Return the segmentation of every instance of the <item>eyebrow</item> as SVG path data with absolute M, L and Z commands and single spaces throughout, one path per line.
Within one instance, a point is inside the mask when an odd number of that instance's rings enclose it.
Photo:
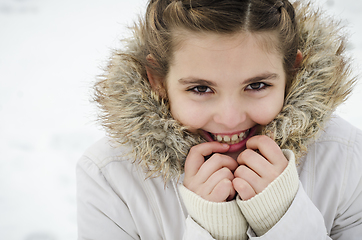
M 212 87 L 216 87 L 217 85 L 215 82 L 208 80 L 190 77 L 188 78 L 182 78 L 178 80 L 179 83 L 183 85 L 195 84 L 208 86 Z M 279 76 L 278 74 L 274 73 L 265 73 L 258 75 L 259 76 L 249 78 L 243 81 L 242 84 L 248 85 L 249 84 L 254 83 L 265 80 L 273 80 L 278 78 Z
M 278 78 L 279 76 L 278 74 L 274 73 L 265 73 L 263 74 L 262 74 L 258 76 L 246 79 L 243 83 L 243 84 L 247 85 L 249 84 L 254 83 L 265 80 L 274 80 Z
M 182 78 L 178 80 L 180 84 L 185 85 L 193 84 L 204 85 L 212 87 L 218 86 L 217 85 L 215 82 L 207 80 L 195 78 L 190 77 L 192 78 Z

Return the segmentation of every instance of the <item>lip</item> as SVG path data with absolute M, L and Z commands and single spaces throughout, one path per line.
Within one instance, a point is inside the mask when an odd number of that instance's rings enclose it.
M 257 125 L 247 130 L 250 130 L 248 135 L 245 139 L 238 143 L 234 144 L 229 144 L 230 147 L 228 151 L 229 153 L 236 152 L 241 150 L 246 147 L 246 142 L 255 134 L 257 129 Z M 215 141 L 212 137 L 209 132 L 202 130 L 203 134 L 201 135 L 209 142 Z M 244 131 L 242 131 L 238 132 L 225 134 L 221 134 L 217 133 L 217 135 L 227 136 L 231 136 L 235 134 L 239 134 Z M 247 131 L 246 129 L 244 132 Z M 212 134 L 214 134 L 213 132 Z

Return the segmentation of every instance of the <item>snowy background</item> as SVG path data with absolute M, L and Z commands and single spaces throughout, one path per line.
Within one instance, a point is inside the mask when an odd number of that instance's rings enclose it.
M 104 135 L 101 129 L 95 123 L 95 107 L 89 102 L 92 83 L 105 65 L 112 49 L 120 45 L 118 40 L 127 33 L 126 27 L 136 19 L 138 13 L 144 12 L 146 0 L 0 0 L 0 240 L 68 240 L 77 238 L 76 215 L 76 206 L 75 167 L 77 160 L 88 146 Z M 362 0 L 318 0 L 325 10 L 341 19 L 347 24 L 352 35 L 348 49 L 355 60 L 356 69 L 362 64 L 362 29 L 360 25 L 362 21 Z M 352 97 L 337 112 L 362 130 L 362 86 L 358 85 Z

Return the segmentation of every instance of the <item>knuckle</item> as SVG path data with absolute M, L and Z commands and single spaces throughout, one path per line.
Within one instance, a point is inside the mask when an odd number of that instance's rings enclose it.
M 237 166 L 237 162 L 229 157 L 225 155 L 218 153 L 214 153 L 212 157 L 208 160 L 212 159 L 212 161 L 216 162 L 218 166 L 223 167 L 227 166 L 228 167 L 232 168 Z
M 236 189 L 242 199 L 248 199 L 253 193 L 253 192 L 250 188 L 250 187 L 247 182 L 243 181 L 240 181 L 236 187 Z
M 223 157 L 223 155 L 219 153 L 214 153 L 211 158 L 215 159 L 216 160 L 221 160 Z
M 191 153 L 191 155 L 195 153 L 196 152 L 197 152 L 199 145 L 194 145 L 196 146 L 192 146 L 189 151 L 189 156 Z
M 247 185 L 246 181 L 242 180 L 244 181 L 239 181 L 238 184 L 238 189 L 241 191 L 246 191 L 248 188 L 248 183 Z
M 247 149 L 243 152 L 242 157 L 244 161 L 246 161 L 254 155 L 255 153 L 254 151 L 250 149 Z
M 248 150 L 247 148 L 246 150 L 245 150 L 241 153 L 239 155 L 237 159 L 237 162 L 240 164 L 244 164 L 247 158 L 249 157 L 247 157 L 248 155 L 247 149 Z
M 220 172 L 224 175 L 228 175 L 230 172 L 230 170 L 226 167 L 224 167 L 220 169 Z
M 223 169 L 222 167 L 223 173 L 226 179 L 230 179 L 229 180 L 234 178 L 234 176 L 232 172 L 228 168 L 224 167 Z
M 265 135 L 260 135 L 259 137 L 259 141 L 263 142 L 267 142 L 271 141 L 271 138 Z
M 221 180 L 219 184 L 218 183 L 220 190 L 221 191 L 222 191 L 226 193 L 229 193 L 232 188 L 233 188 L 232 181 L 228 179 L 224 179 L 222 180 Z
M 239 169 L 239 173 L 243 175 L 247 173 L 249 169 L 248 168 L 247 166 L 243 165 L 242 165 L 237 169 Z
M 242 172 L 243 171 L 242 168 L 244 166 L 240 166 L 235 170 L 234 175 L 237 177 L 241 177 L 243 175 Z
M 233 179 L 234 178 L 234 174 L 226 167 L 222 167 L 222 168 L 218 170 L 216 174 L 217 174 L 217 176 L 220 180 L 220 182 L 224 180 L 225 179 L 229 181 Z
M 259 135 L 259 141 L 264 141 L 268 139 L 270 138 L 265 135 Z
M 226 178 L 225 178 L 221 180 L 221 183 L 225 186 L 230 186 L 228 187 L 232 186 L 229 184 L 231 184 L 231 180 Z

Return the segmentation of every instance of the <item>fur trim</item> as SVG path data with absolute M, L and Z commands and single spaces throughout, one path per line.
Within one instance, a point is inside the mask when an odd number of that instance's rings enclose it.
M 166 182 L 170 178 L 178 177 L 183 171 L 185 159 L 191 147 L 205 141 L 199 136 L 191 133 L 171 116 L 168 104 L 160 99 L 151 89 L 144 68 L 138 60 L 142 53 L 143 38 L 141 32 L 135 27 L 134 38 L 129 41 L 125 51 L 114 53 L 110 63 L 104 74 L 95 86 L 95 100 L 101 110 L 100 121 L 110 136 L 118 143 L 128 145 L 132 151 L 134 161 L 148 170 L 149 176 L 162 176 Z M 280 114 L 269 124 L 264 128 L 263 133 L 269 135 L 278 143 L 281 148 L 291 149 L 299 159 L 306 150 L 308 146 L 323 128 L 337 106 L 346 100 L 351 91 L 355 79 L 350 77 L 350 69 L 343 55 L 344 51 L 344 40 L 341 36 L 341 29 L 338 23 L 325 18 L 317 11 L 313 11 L 310 5 L 296 2 L 295 7 L 300 30 L 300 47 L 304 57 L 300 71 L 294 76 L 286 97 L 284 106 Z
M 269 124 L 264 129 L 263 134 L 267 134 L 275 140 L 281 148 L 293 150 L 298 160 L 307 151 L 307 147 L 318 135 L 330 118 L 336 107 L 345 101 L 350 94 L 353 86 L 356 79 L 351 76 L 350 66 L 347 62 L 346 58 L 343 54 L 345 49 L 345 39 L 342 35 L 342 28 L 338 22 L 324 17 L 322 12 L 313 10 L 310 3 L 304 4 L 297 2 L 294 5 L 300 30 L 300 49 L 304 57 L 300 69 L 294 79 L 285 99 L 284 107 L 278 116 Z
M 183 170 L 186 157 L 191 147 L 204 141 L 200 136 L 191 133 L 177 121 L 173 119 L 170 113 L 168 104 L 162 100 L 153 92 L 147 79 L 145 69 L 140 63 L 136 61 L 142 41 L 130 41 L 126 53 L 115 53 L 102 80 L 95 84 L 95 99 L 102 111 L 99 119 L 109 135 L 118 143 L 130 146 L 132 158 L 142 167 L 147 169 L 148 177 L 152 176 L 156 177 L 162 175 L 165 181 L 180 174 Z M 134 36 L 141 36 L 137 31 Z

